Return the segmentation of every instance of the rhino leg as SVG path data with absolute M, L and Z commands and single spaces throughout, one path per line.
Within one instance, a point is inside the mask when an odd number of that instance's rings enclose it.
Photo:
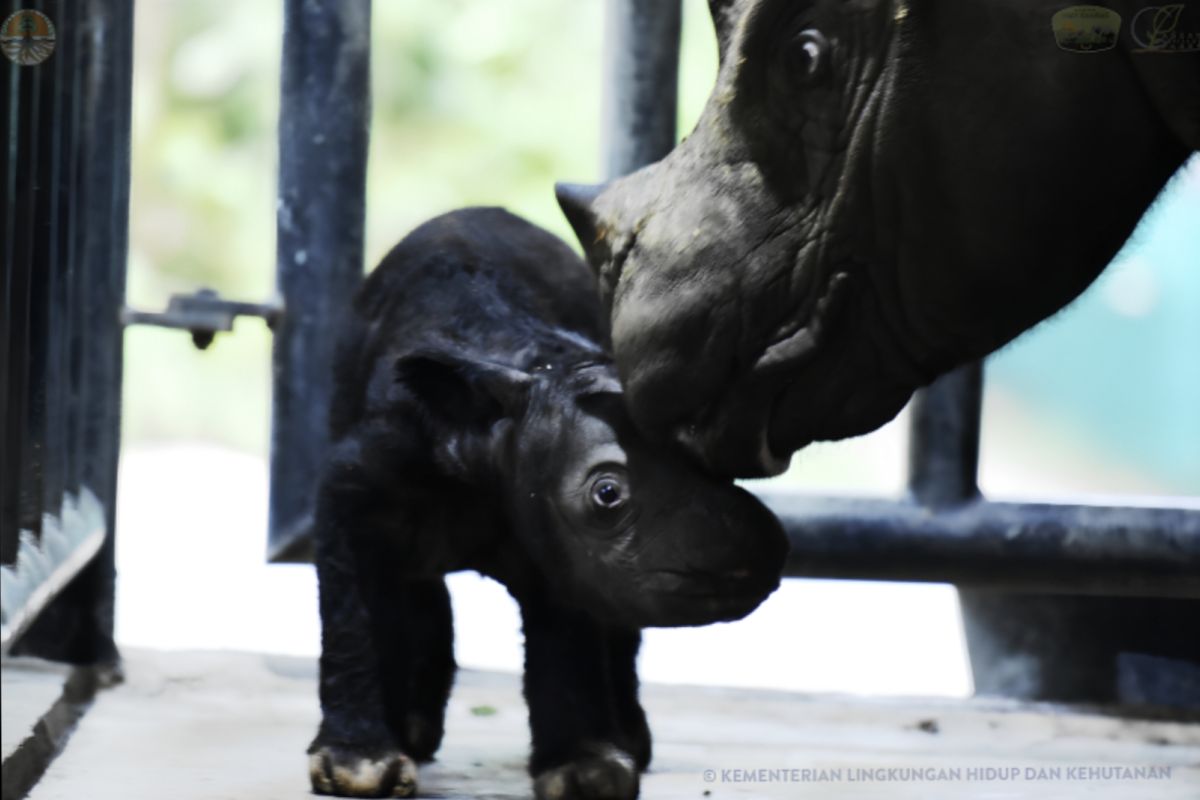
M 343 448 L 351 457 L 333 461 L 318 495 L 315 537 L 322 631 L 319 689 L 323 721 L 309 750 L 311 784 L 316 793 L 352 797 L 407 797 L 416 793 L 416 761 L 429 759 L 440 744 L 445 706 L 454 672 L 450 603 L 443 579 L 421 574 L 404 556 L 412 553 L 396 538 L 394 529 L 380 530 L 374 520 L 396 518 L 394 508 L 381 508 L 381 503 L 395 503 L 395 491 L 383 491 L 380 475 L 373 475 L 361 443 Z
M 418 761 L 427 761 L 433 758 L 443 739 L 445 713 L 456 670 L 453 649 L 453 626 L 450 596 L 443 577 L 407 580 L 396 587 L 394 601 L 403 613 L 387 649 L 384 670 L 389 682 L 384 693 L 385 710 L 388 726 L 407 754 Z M 396 664 L 394 669 L 388 669 L 387 660 Z
M 521 600 L 526 645 L 525 694 L 529 707 L 533 749 L 529 766 L 538 800 L 574 800 L 578 798 L 635 798 L 639 793 L 639 772 L 650 762 L 650 738 L 643 711 L 638 703 L 635 661 L 640 633 L 602 626 L 585 613 L 564 607 L 542 598 Z

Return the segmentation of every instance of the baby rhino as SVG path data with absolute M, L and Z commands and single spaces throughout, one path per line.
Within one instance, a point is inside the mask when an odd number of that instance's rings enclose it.
M 320 794 L 405 797 L 416 792 L 416 763 L 431 759 L 442 740 L 444 713 L 455 670 L 451 608 L 443 575 L 470 568 L 502 582 L 521 607 L 525 640 L 524 688 L 532 734 L 531 773 L 538 798 L 634 798 L 651 753 L 650 733 L 639 700 L 635 662 L 641 627 L 695 625 L 744 617 L 778 586 L 787 545 L 779 523 L 752 494 L 705 476 L 687 460 L 642 440 L 626 415 L 591 272 L 562 241 L 501 209 L 473 208 L 446 214 L 420 226 L 391 251 L 360 289 L 339 349 L 331 423 L 335 444 L 317 498 L 316 554 L 323 633 L 320 678 L 322 725 L 309 751 L 311 786 Z

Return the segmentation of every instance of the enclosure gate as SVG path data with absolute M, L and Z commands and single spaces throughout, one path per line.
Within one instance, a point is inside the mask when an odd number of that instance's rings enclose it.
M 122 331 L 119 313 L 124 300 L 127 229 L 132 21 L 125 4 L 114 0 L 44 0 L 34 3 L 0 2 L 0 18 L 7 20 L 19 9 L 35 9 L 53 24 L 54 51 L 43 63 L 23 66 L 3 57 L 0 96 L 6 152 L 0 160 L 0 184 L 5 198 L 2 243 L 4 268 L 0 317 L 0 560 L 3 584 L 1 613 L 3 648 L 76 663 L 112 661 L 114 494 L 119 435 Z
M 6 125 L 3 318 L 0 322 L 0 372 L 6 383 L 0 399 L 0 493 L 6 646 L 75 662 L 115 658 L 111 642 L 113 504 L 118 433 L 122 321 L 187 328 L 202 347 L 239 314 L 263 315 L 275 329 L 269 556 L 272 561 L 303 561 L 311 558 L 311 497 L 325 448 L 332 343 L 329 337 L 361 276 L 369 95 L 370 0 L 317 3 L 286 0 L 279 136 L 278 303 L 229 303 L 210 293 L 175 298 L 163 314 L 123 310 L 127 217 L 131 4 L 105 0 L 44 0 L 23 5 L 44 11 L 58 26 L 58 52 L 36 68 L 6 63 L 2 94 Z M 946 376 L 914 399 L 907 501 L 834 499 L 763 493 L 783 521 L 792 546 L 787 575 L 946 582 L 960 585 L 977 689 L 1021 697 L 1200 703 L 1200 645 L 1183 634 L 1200 614 L 1200 510 L 994 503 L 981 499 L 976 483 L 982 372 L 978 363 Z M 679 0 L 608 0 L 605 50 L 604 173 L 613 178 L 660 158 L 674 146 L 680 15 Z M 49 607 L 36 624 L 29 624 L 39 606 Z M 4 0 L 5 17 L 18 5 Z

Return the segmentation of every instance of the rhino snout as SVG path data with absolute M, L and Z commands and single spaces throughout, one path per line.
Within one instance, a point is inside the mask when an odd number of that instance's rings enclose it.
M 644 626 L 700 625 L 742 618 L 759 606 L 779 585 L 788 548 L 786 537 L 777 518 L 755 497 L 739 487 L 713 486 L 702 496 L 692 497 L 687 510 L 679 514 L 671 532 L 657 537 L 658 551 L 644 553 L 642 592 L 649 602 Z

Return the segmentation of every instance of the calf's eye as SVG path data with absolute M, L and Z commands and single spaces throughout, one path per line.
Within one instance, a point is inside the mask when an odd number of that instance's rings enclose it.
M 601 477 L 593 483 L 590 496 L 593 506 L 599 510 L 610 511 L 620 507 L 626 501 L 626 490 L 619 480 L 611 477 Z

